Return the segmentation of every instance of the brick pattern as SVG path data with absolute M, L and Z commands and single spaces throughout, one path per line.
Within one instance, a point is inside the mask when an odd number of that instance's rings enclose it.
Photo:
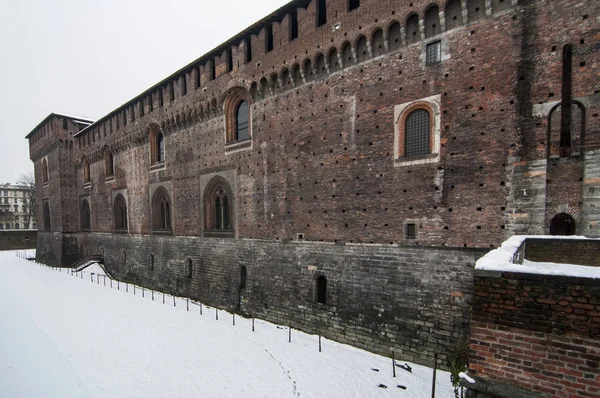
M 480 376 L 501 382 L 512 383 L 557 397 L 597 397 L 600 393 L 600 339 L 600 281 L 591 279 L 505 273 L 500 278 L 484 276 L 476 273 L 473 309 L 471 317 L 471 344 L 470 369 Z
M 531 261 L 542 262 L 548 262 L 574 264 L 589 266 L 600 266 L 600 258 L 597 254 L 600 250 L 600 241 L 594 240 L 534 239 L 528 238 L 525 242 L 524 258 Z
M 454 350 L 457 343 L 468 335 L 469 310 L 472 298 L 471 284 L 474 263 L 484 252 L 473 249 L 430 249 L 381 245 L 341 245 L 313 242 L 279 242 L 243 239 L 239 240 L 193 237 L 111 235 L 91 233 L 65 236 L 63 254 L 75 248 L 82 256 L 103 253 L 107 269 L 119 279 L 179 295 L 193 298 L 221 308 L 235 309 L 238 301 L 241 266 L 247 269 L 246 287 L 241 294 L 241 312 L 250 315 L 314 333 L 389 356 L 394 348 L 398 357 L 431 366 L 434 352 L 439 353 L 440 366 L 445 367 L 448 354 Z M 37 258 L 50 263 L 57 248 L 57 234 L 40 232 L 41 243 Z M 316 278 L 321 275 L 327 277 L 327 305 L 316 304 Z M 187 259 L 192 259 L 192 278 L 187 278 Z M 154 271 L 149 271 L 150 253 L 155 257 Z M 79 247 L 68 246 L 73 242 L 79 242 Z M 127 260 L 123 264 L 123 251 Z

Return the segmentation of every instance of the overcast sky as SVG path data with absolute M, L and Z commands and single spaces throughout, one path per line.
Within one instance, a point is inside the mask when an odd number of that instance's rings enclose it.
M 283 0 L 224 0 L 220 1 L 182 0 L 162 1 L 152 0 L 0 0 L 0 183 L 15 182 L 21 174 L 33 171 L 33 165 L 29 158 L 28 143 L 24 138 L 42 119 L 52 112 L 98 119 L 112 110 L 288 2 Z

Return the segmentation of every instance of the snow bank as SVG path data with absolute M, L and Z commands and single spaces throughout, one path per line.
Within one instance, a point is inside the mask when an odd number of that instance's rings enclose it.
M 177 397 L 396 397 L 427 398 L 431 396 L 432 369 L 411 363 L 412 373 L 397 367 L 397 378 L 392 378 L 392 360 L 328 340 L 322 339 L 323 352 L 318 352 L 318 336 L 292 331 L 292 342 L 288 343 L 288 328 L 257 320 L 252 332 L 252 320 L 236 317 L 234 326 L 231 314 L 219 310 L 219 320 L 215 319 L 216 309 L 204 306 L 201 316 L 199 306 L 182 299 L 167 296 L 164 305 L 162 293 L 153 295 L 147 289 L 144 296 L 121 283 L 98 282 L 96 276 L 84 275 L 55 270 L 18 258 L 12 252 L 0 252 L 0 397 Z M 449 372 L 437 371 L 436 398 L 454 397 Z
M 585 240 L 589 238 L 581 236 L 568 236 L 562 237 L 542 235 L 543 236 L 534 236 L 516 235 L 503 242 L 499 248 L 491 251 L 477 261 L 475 269 L 484 270 L 549 275 L 594 278 L 600 278 L 600 267 L 585 266 L 572 264 L 565 264 L 545 262 L 536 262 L 523 260 L 523 264 L 516 264 L 512 262 L 515 254 L 523 242 L 527 239 L 564 239 Z

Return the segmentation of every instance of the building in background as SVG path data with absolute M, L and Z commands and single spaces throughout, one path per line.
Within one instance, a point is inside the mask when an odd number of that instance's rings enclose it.
M 37 229 L 37 225 L 35 215 L 35 197 L 32 198 L 31 193 L 32 187 L 25 185 L 0 184 L 0 229 L 8 230 L 11 229 Z

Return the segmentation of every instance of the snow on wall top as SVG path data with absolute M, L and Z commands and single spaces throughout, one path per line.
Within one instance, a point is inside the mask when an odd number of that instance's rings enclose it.
M 507 240 L 498 248 L 489 252 L 477 261 L 474 269 L 481 270 L 536 274 L 560 276 L 582 277 L 587 278 L 600 278 L 600 267 L 596 267 L 570 264 L 565 264 L 546 262 L 535 262 L 527 260 L 523 260 L 523 264 L 519 264 L 513 263 L 513 258 L 518 249 L 526 239 L 561 239 L 588 240 L 588 238 L 581 236 L 558 236 L 536 235 L 531 236 L 525 235 L 515 235 Z

